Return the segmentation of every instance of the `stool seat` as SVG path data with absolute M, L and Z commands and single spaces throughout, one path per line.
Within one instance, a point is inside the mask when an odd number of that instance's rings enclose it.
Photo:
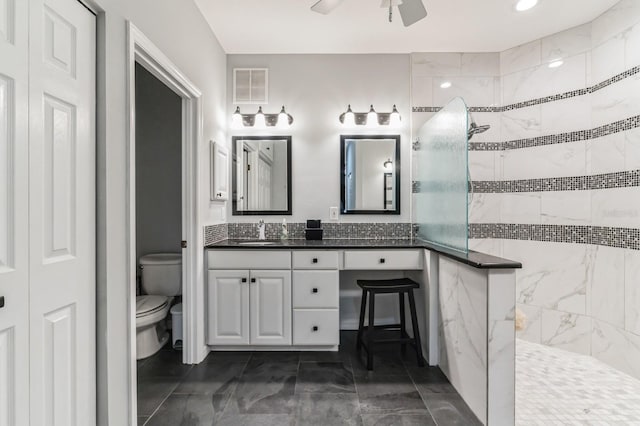
M 357 280 L 357 284 L 362 290 L 362 295 L 357 342 L 357 349 L 364 348 L 367 352 L 367 369 L 372 371 L 374 346 L 383 343 L 401 343 L 403 354 L 407 344 L 411 344 L 415 349 L 419 366 L 424 366 L 414 297 L 413 290 L 420 287 L 419 283 L 407 278 L 399 278 L 395 279 L 365 280 Z M 400 324 L 386 325 L 375 325 L 375 294 L 389 294 L 392 293 L 399 295 Z M 413 337 L 409 336 L 406 331 L 405 316 L 405 294 L 409 300 L 410 314 L 412 325 Z M 376 331 L 389 330 L 399 331 L 399 338 L 375 339 Z M 367 300 L 369 300 L 369 319 L 367 327 L 364 323 Z
M 370 280 L 357 280 L 357 285 L 361 288 L 367 290 L 392 290 L 389 292 L 396 292 L 400 290 L 404 291 L 421 287 L 418 283 L 408 278 L 400 278 L 398 279 Z

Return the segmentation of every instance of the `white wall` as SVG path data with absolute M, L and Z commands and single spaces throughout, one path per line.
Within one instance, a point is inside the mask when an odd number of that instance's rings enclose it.
M 182 232 L 182 167 L 181 160 L 182 138 L 182 102 L 178 96 L 141 66 L 137 64 L 136 69 L 136 260 L 147 253 L 181 252 L 180 244 Z
M 365 134 L 401 134 L 401 215 L 342 215 L 339 220 L 345 222 L 407 222 L 411 220 L 410 203 L 410 161 L 411 155 L 410 124 L 410 61 L 408 55 L 228 55 L 227 110 L 231 112 L 236 109 L 232 98 L 233 68 L 248 67 L 269 68 L 269 104 L 262 107 L 265 112 L 278 113 L 283 104 L 295 120 L 289 130 L 231 130 L 231 135 L 268 134 L 292 135 L 292 158 L 293 214 L 286 220 L 300 223 L 309 218 L 329 219 L 329 206 L 340 207 L 340 134 L 360 133 Z M 345 129 L 338 120 L 339 115 L 346 110 L 349 103 L 354 111 L 365 112 L 371 103 L 379 112 L 390 112 L 395 103 L 404 120 L 401 129 L 387 129 L 383 127 L 377 130 Z M 255 217 L 232 217 L 230 203 L 228 203 L 229 221 L 238 222 L 256 221 Z M 257 111 L 258 105 L 240 105 L 242 113 L 252 113 Z M 267 221 L 281 222 L 283 216 L 268 216 Z
M 126 113 L 127 98 L 126 77 L 127 62 L 126 45 L 126 21 L 130 20 L 165 53 L 203 93 L 203 140 L 198 149 L 200 216 L 200 227 L 220 221 L 223 215 L 222 204 L 209 202 L 208 140 L 226 140 L 226 56 L 216 38 L 193 2 L 172 0 L 88 0 L 99 11 L 98 60 L 98 141 L 97 154 L 98 184 L 98 246 L 97 250 L 98 270 L 97 304 L 98 308 L 98 404 L 98 425 L 127 425 L 129 421 L 129 390 L 127 375 L 130 361 L 124 349 L 127 336 L 128 294 L 127 244 L 126 177 L 128 120 Z M 200 259 L 197 278 L 202 282 L 204 267 Z M 203 241 L 190 242 L 201 246 Z

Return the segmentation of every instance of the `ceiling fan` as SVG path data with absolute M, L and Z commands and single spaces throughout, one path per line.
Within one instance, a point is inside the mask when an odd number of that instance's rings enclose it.
M 422 0 L 382 0 L 381 7 L 388 8 L 389 14 L 389 22 L 392 22 L 393 14 L 393 7 L 397 6 L 401 16 L 404 26 L 407 27 L 421 20 L 427 16 L 427 12 Z M 314 11 L 323 14 L 328 14 L 341 4 L 344 0 L 318 0 L 310 9 Z

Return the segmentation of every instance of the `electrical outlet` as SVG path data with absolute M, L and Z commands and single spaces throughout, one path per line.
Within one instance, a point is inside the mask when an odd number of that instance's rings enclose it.
M 330 207 L 330 216 L 329 214 L 330 220 L 338 220 L 338 207 Z

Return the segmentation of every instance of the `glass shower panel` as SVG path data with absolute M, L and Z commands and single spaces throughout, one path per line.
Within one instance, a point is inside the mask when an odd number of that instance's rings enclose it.
M 415 196 L 415 208 L 416 222 L 419 226 L 418 237 L 434 244 L 468 254 L 468 133 L 468 109 L 462 98 L 455 98 L 421 127 L 419 134 L 419 145 L 416 155 L 416 172 L 419 189 Z

